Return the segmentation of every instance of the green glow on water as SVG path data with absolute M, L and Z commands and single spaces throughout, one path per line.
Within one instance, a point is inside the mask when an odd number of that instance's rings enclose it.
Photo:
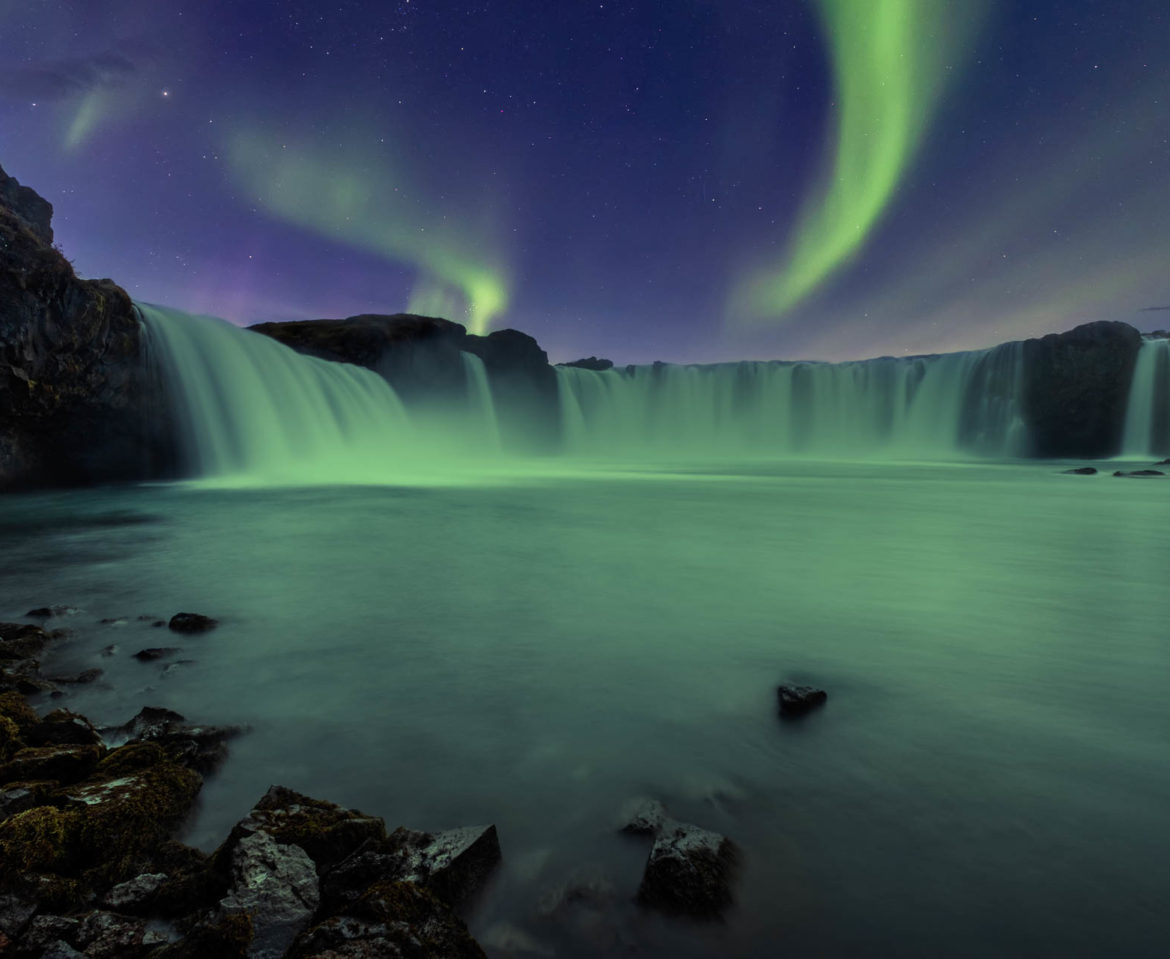
M 820 0 L 819 7 L 828 40 L 835 87 L 833 148 L 816 195 L 807 200 L 783 262 L 751 270 L 735 287 L 730 315 L 748 321 L 776 320 L 833 276 L 863 247 L 897 190 L 916 155 L 945 90 L 973 39 L 976 26 L 969 9 L 959 14 L 950 5 L 929 0 Z
M 445 204 L 410 175 L 405 161 L 353 145 L 335 148 L 285 143 L 275 136 L 249 129 L 232 136 L 227 153 L 234 177 L 268 214 L 317 234 L 416 268 L 417 278 L 409 308 L 464 320 L 471 333 L 483 334 L 508 307 L 511 286 L 499 231 L 490 217 L 468 211 L 446 209 Z

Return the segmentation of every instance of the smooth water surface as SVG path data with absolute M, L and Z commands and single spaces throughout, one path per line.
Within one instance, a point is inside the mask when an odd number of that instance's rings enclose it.
M 169 706 L 200 722 L 252 724 L 220 774 L 208 781 L 187 840 L 210 849 L 274 782 L 426 830 L 487 821 L 498 824 L 506 863 L 469 923 L 493 956 L 509 943 L 558 955 L 731 956 L 816 955 L 1161 955 L 1167 940 L 1162 901 L 1170 882 L 1170 590 L 1170 481 L 1063 476 L 1054 464 L 918 466 L 797 462 L 711 471 L 616 471 L 436 488 L 340 487 L 265 490 L 167 486 L 0 498 L 0 617 L 54 602 L 83 607 L 46 671 L 103 666 L 103 682 L 71 693 L 66 705 L 113 724 L 148 704 Z M 745 850 L 738 905 L 724 924 L 696 925 L 639 914 L 630 904 L 648 847 L 613 832 L 622 802 L 641 793 L 661 797 L 676 816 L 727 833 Z M 612 903 L 553 920 L 540 914 L 557 885 L 600 875 L 613 885 Z M 782 680 L 815 682 L 830 690 L 828 707 L 797 725 L 777 721 L 773 688 Z M 181 637 L 134 620 L 182 610 L 219 616 L 222 627 L 204 637 Z M 140 664 L 129 654 L 147 645 L 181 645 L 188 665 Z

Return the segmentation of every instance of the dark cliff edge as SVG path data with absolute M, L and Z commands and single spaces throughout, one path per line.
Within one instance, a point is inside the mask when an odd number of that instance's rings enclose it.
M 168 448 L 164 393 L 144 359 L 143 333 L 129 296 L 110 280 L 82 280 L 52 243 L 52 205 L 0 169 L 0 489 L 78 485 L 150 477 L 165 472 Z
M 463 352 L 482 360 L 498 416 L 505 447 L 518 452 L 541 452 L 555 450 L 559 444 L 559 402 L 556 373 L 534 337 L 508 328 L 484 336 L 470 335 L 462 325 L 445 319 L 408 314 L 365 314 L 344 318 L 257 324 L 249 328 L 305 354 L 366 367 L 384 376 L 410 408 L 436 407 L 465 399 L 469 388 Z

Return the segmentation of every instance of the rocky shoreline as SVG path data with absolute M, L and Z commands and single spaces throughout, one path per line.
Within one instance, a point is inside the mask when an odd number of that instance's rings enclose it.
M 30 609 L 26 622 L 0 623 L 0 956 L 18 959 L 247 957 L 251 959 L 376 959 L 380 957 L 473 957 L 486 955 L 469 932 L 462 915 L 477 901 L 503 857 L 495 826 L 487 824 L 431 833 L 400 827 L 389 831 L 382 819 L 274 784 L 210 855 L 176 840 L 205 782 L 226 761 L 229 741 L 248 732 L 244 727 L 196 725 L 170 709 L 146 706 L 124 725 L 101 727 L 66 707 L 38 714 L 28 696 L 53 705 L 68 696 L 68 686 L 98 677 L 42 676 L 41 659 L 69 640 L 72 631 L 45 627 L 81 614 L 71 606 Z M 617 830 L 652 842 L 635 902 L 646 909 L 696 920 L 718 920 L 731 905 L 741 854 L 731 839 L 670 817 L 659 801 L 641 798 L 624 811 Z M 537 911 L 570 934 L 583 904 L 606 923 L 615 903 L 608 881 L 577 878 Z M 536 940 L 518 926 L 498 923 L 488 931 L 493 951 L 508 955 L 530 951 Z M 195 613 L 176 613 L 169 621 L 141 616 L 142 624 L 167 629 L 177 637 L 215 629 L 215 619 Z M 129 655 L 149 663 L 182 652 L 177 647 L 151 647 Z

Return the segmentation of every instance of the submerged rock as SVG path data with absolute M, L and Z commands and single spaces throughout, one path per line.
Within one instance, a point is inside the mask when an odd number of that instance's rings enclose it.
M 103 675 L 103 670 L 95 667 L 87 669 L 75 674 L 63 675 L 56 675 L 47 678 L 48 682 L 64 685 L 80 685 L 92 683 L 98 679 Z
M 219 624 L 218 620 L 201 614 L 185 612 L 181 612 L 173 615 L 168 624 L 169 628 L 173 631 L 183 633 L 200 633 L 209 631 L 216 628 Z
M 815 708 L 823 705 L 827 700 L 827 694 L 824 690 L 809 686 L 782 684 L 777 689 L 777 693 L 780 716 L 787 718 L 793 718 L 803 716 Z
M 1091 467 L 1081 467 L 1061 471 L 1066 475 L 1096 475 L 1099 471 L 1095 468 Z
M 1165 476 L 1165 473 L 1157 470 L 1149 469 L 1140 469 L 1129 471 L 1115 471 L 1112 475 L 1116 477 L 1154 477 Z
M 683 914 L 697 918 L 716 917 L 733 902 L 731 888 L 738 859 L 737 848 L 726 837 L 690 824 L 672 822 L 663 826 L 656 836 L 638 893 L 638 899 L 642 904 L 668 912 Z
M 134 659 L 144 662 L 156 661 L 176 654 L 182 650 L 176 647 L 152 647 L 140 650 L 133 654 Z

